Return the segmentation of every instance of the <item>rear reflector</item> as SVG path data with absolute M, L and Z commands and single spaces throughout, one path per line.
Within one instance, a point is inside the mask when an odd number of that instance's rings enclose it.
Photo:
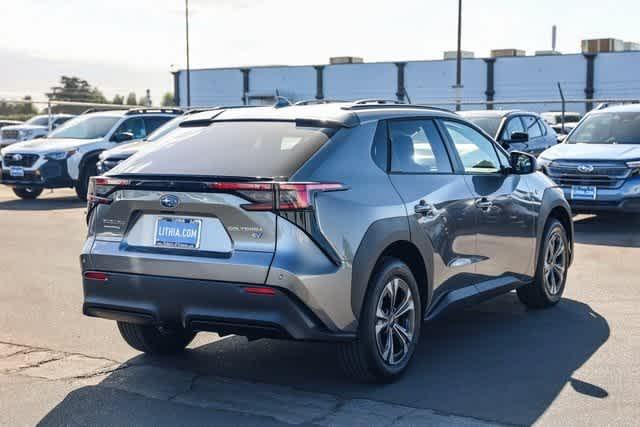
M 84 278 L 86 279 L 98 281 L 103 281 L 103 282 L 108 280 L 108 277 L 106 273 L 93 271 L 87 271 L 85 272 L 84 273 Z
M 244 289 L 246 293 L 256 295 L 273 296 L 277 295 L 275 289 L 268 287 L 245 287 Z

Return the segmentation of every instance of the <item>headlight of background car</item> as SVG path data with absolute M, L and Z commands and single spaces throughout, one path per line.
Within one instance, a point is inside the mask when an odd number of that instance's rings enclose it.
M 542 171 L 546 173 L 546 169 L 552 162 L 552 160 L 551 160 L 541 156 L 537 158 L 537 162 L 536 162 L 538 170 Z
M 22 139 L 30 139 L 34 132 L 31 130 L 25 130 L 21 132 Z
M 71 156 L 77 152 L 77 150 L 69 150 L 71 151 L 53 152 L 45 154 L 45 159 L 50 160 L 62 160 L 66 159 Z

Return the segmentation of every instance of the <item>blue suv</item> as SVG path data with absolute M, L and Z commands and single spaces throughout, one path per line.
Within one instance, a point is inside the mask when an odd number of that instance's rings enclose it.
M 543 152 L 538 159 L 538 163 L 545 173 L 561 186 L 574 212 L 600 212 L 605 211 L 629 213 L 640 213 L 640 105 L 626 105 L 607 108 L 589 113 L 569 135 L 564 143 L 555 146 Z

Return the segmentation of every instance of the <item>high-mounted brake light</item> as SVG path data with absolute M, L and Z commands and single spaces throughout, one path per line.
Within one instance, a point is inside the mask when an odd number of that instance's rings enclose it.
M 345 189 L 344 185 L 336 183 L 300 182 L 302 183 L 288 182 L 266 182 L 262 183 L 234 182 L 215 182 L 208 184 L 208 188 L 237 193 L 242 197 L 250 201 L 252 203 L 242 205 L 243 209 L 251 211 L 268 211 L 272 210 L 281 211 L 302 210 L 312 208 L 312 195 L 316 192 L 337 191 Z

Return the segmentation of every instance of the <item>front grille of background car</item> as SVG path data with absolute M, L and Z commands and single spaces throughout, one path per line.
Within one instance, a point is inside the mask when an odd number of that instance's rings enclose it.
M 584 185 L 595 186 L 605 188 L 620 188 L 633 171 L 622 162 L 615 162 L 563 161 L 554 161 L 546 168 L 549 176 L 560 186 Z M 593 167 L 592 172 L 582 172 L 578 169 L 580 165 L 588 165 Z
M 12 166 L 31 167 L 38 160 L 39 156 L 36 154 L 19 154 L 19 159 L 16 159 L 16 154 L 8 154 L 3 157 L 3 162 L 5 166 Z
M 19 138 L 19 131 L 17 130 L 2 130 L 2 139 L 14 140 Z

